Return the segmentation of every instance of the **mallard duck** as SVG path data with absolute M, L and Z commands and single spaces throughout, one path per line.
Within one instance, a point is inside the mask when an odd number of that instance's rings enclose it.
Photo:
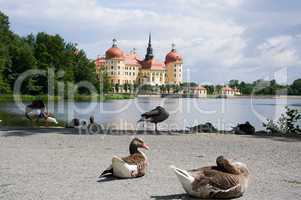
M 204 167 L 197 169 L 187 171 L 171 166 L 177 176 L 185 191 L 191 196 L 206 199 L 215 199 L 236 198 L 242 196 L 246 190 L 248 186 L 249 175 L 249 171 L 246 165 L 242 163 L 238 162 L 232 162 L 226 159 L 222 155 L 216 159 L 216 166 L 212 166 Z
M 156 133 L 158 131 L 157 127 L 157 123 L 159 123 L 165 120 L 169 117 L 169 114 L 163 107 L 159 106 L 154 109 L 148 112 L 144 113 L 141 115 L 141 119 L 137 122 L 144 122 L 144 121 L 148 122 L 155 123 L 155 129 Z
M 149 150 L 149 146 L 145 144 L 143 140 L 139 138 L 134 138 L 131 142 L 129 146 L 129 149 L 130 155 L 126 157 L 122 158 L 115 156 L 112 159 L 112 164 L 99 176 L 100 178 L 107 175 L 112 175 L 119 178 L 131 178 L 140 177 L 145 175 L 148 164 L 148 160 L 145 154 L 138 149 L 141 148 Z

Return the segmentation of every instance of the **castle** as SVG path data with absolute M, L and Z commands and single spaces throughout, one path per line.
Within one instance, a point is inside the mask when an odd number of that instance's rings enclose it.
M 145 57 L 141 59 L 134 50 L 129 53 L 124 53 L 117 45 L 117 40 L 113 38 L 113 43 L 112 47 L 105 52 L 105 56 L 99 57 L 95 60 L 96 68 L 96 72 L 98 75 L 103 72 L 106 72 L 107 75 L 111 84 L 118 87 L 125 84 L 132 85 L 145 85 L 160 86 L 168 84 L 173 85 L 179 85 L 182 83 L 183 71 L 183 59 L 180 54 L 178 54 L 173 43 L 171 51 L 167 53 L 164 63 L 155 59 L 152 46 L 151 39 L 151 34 L 149 34 L 149 39 Z

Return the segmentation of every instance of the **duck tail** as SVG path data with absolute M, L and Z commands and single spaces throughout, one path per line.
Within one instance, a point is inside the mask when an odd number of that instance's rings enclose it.
M 99 177 L 100 178 L 101 178 L 108 175 L 112 175 L 113 173 L 113 169 L 111 164 L 107 169 L 103 171 Z
M 170 166 L 171 169 L 173 169 L 176 175 L 186 192 L 190 192 L 191 190 L 192 184 L 194 181 L 196 179 L 185 170 L 180 169 L 174 166 Z

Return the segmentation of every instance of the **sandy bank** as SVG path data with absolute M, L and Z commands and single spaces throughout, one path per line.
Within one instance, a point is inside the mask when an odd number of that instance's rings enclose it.
M 223 155 L 237 159 L 248 164 L 252 175 L 250 187 L 245 196 L 241 198 L 246 200 L 263 199 L 301 199 L 301 142 L 297 140 L 284 138 L 266 138 L 246 136 L 211 134 L 187 135 L 140 135 L 152 148 L 147 154 L 150 161 L 150 167 L 148 175 L 142 178 L 133 180 L 114 180 L 99 182 L 97 177 L 102 169 L 106 168 L 111 159 L 112 155 L 126 155 L 128 151 L 128 144 L 132 137 L 131 135 L 81 135 L 63 134 L 62 130 L 41 133 L 41 130 L 35 131 L 27 130 L 0 130 L 0 199 L 10 200 L 29 199 L 68 199 L 72 200 L 87 199 L 91 200 L 98 199 L 138 199 L 189 199 L 184 193 L 175 176 L 168 166 L 172 164 L 185 169 L 193 168 L 214 163 L 215 159 L 218 155 Z

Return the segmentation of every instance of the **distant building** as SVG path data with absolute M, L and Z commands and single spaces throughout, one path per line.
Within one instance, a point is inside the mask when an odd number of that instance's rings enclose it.
M 239 89 L 236 88 L 232 88 L 228 86 L 224 86 L 221 91 L 221 95 L 228 96 L 242 95 L 241 94 L 240 92 Z
M 166 56 L 164 62 L 159 61 L 154 58 L 152 45 L 151 40 L 151 35 L 149 35 L 149 39 L 145 57 L 141 59 L 134 50 L 127 54 L 122 51 L 117 45 L 117 40 L 113 38 L 113 43 L 112 47 L 108 49 L 103 57 L 99 57 L 95 60 L 96 68 L 96 72 L 98 75 L 103 72 L 106 72 L 112 85 L 116 85 L 120 86 L 125 84 L 136 85 L 147 85 L 158 86 L 168 84 L 172 84 L 179 85 L 182 83 L 183 69 L 183 60 L 181 56 L 177 52 L 173 43 L 172 48 Z
M 204 87 L 200 85 L 196 86 L 195 86 L 184 88 L 184 94 L 188 96 L 197 97 L 207 97 L 207 89 Z

